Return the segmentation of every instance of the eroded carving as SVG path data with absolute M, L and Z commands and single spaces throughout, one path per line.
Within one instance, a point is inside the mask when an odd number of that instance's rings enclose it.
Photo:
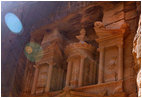
M 83 27 L 83 29 L 81 29 L 80 34 L 81 35 L 75 37 L 81 42 L 84 42 L 85 37 L 86 33 L 86 31 Z
M 46 35 L 49 33 L 45 33 L 45 35 L 41 44 L 42 48 L 43 46 L 44 54 L 41 60 L 37 62 L 36 61 L 36 65 L 38 65 L 38 67 L 36 67 L 35 72 L 33 84 L 31 94 L 38 94 L 47 93 L 53 90 L 58 90 L 62 88 L 62 84 L 63 76 L 64 69 L 62 67 L 62 63 L 61 61 L 63 60 L 62 53 L 62 38 L 60 34 L 56 28 L 55 30 L 51 31 L 53 32 L 49 34 L 49 36 Z M 58 74 L 53 74 L 56 72 L 58 72 Z M 58 83 L 58 84 L 56 83 L 57 81 Z M 38 56 L 40 56 L 39 54 Z
M 92 45 L 85 43 L 84 40 L 86 32 L 85 29 L 81 29 L 80 34 L 81 35 L 75 37 L 81 41 L 78 43 L 72 43 L 67 46 L 65 50 L 66 54 L 68 57 L 68 67 L 66 81 L 66 86 L 70 86 L 74 88 L 79 87 L 83 85 L 85 85 L 89 83 L 89 78 L 87 81 L 83 81 L 83 78 L 86 76 L 83 76 L 83 73 L 85 73 L 84 70 L 85 64 L 87 59 L 88 60 L 89 60 L 90 65 L 85 65 L 89 67 L 85 67 L 87 68 L 91 68 L 88 66 L 91 66 L 91 63 L 90 63 L 93 59 L 93 55 L 92 55 L 95 49 Z M 90 74 L 91 76 L 88 75 L 87 77 L 89 77 L 93 78 L 93 74 L 92 76 L 90 72 Z M 90 83 L 93 83 L 93 81 L 92 79 Z M 93 67 L 94 68 L 96 65 L 93 66 Z
M 109 62 L 108 68 L 111 70 L 113 70 L 117 63 L 117 56 L 114 57 L 113 56 Z

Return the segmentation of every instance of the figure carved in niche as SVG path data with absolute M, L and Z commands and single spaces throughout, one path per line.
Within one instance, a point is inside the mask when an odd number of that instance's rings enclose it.
M 113 56 L 109 62 L 108 68 L 112 73 L 113 74 L 115 75 L 115 81 L 117 78 L 117 72 L 115 72 L 115 67 L 117 63 L 117 56 L 114 56 L 114 58 Z
M 82 30 L 81 28 L 80 35 L 75 37 L 82 43 L 84 43 L 86 32 L 84 28 Z
M 110 70 L 113 70 L 116 64 L 117 56 L 113 57 L 112 58 L 109 62 L 109 66 L 108 64 Z

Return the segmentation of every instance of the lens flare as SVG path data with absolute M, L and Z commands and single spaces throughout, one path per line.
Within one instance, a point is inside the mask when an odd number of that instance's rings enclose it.
M 26 46 L 26 48 L 25 49 L 28 54 L 31 54 L 32 52 L 32 48 L 30 46 Z
M 21 32 L 23 28 L 22 24 L 20 20 L 15 14 L 11 13 L 7 13 L 5 16 L 5 22 L 10 31 L 16 34 L 20 33 Z
M 43 56 L 43 51 L 42 47 L 38 44 L 33 42 L 29 42 L 31 43 L 28 43 L 25 47 L 24 51 L 27 58 L 29 60 L 32 62 L 36 62 L 40 61 L 40 60 Z

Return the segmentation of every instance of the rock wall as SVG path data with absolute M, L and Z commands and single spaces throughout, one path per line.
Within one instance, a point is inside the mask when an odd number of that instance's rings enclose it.
M 133 43 L 133 53 L 135 64 L 134 68 L 137 76 L 136 80 L 137 84 L 138 97 L 141 97 L 141 17 L 140 15 L 139 22 L 137 32 L 134 38 Z

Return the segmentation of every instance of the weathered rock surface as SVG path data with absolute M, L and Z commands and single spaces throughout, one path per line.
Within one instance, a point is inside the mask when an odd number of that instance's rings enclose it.
M 136 82 L 137 80 L 137 85 L 138 95 L 140 98 L 141 94 L 141 17 L 140 15 L 139 22 L 137 32 L 134 38 L 133 45 L 133 53 L 135 64 L 134 68 L 137 75 Z

